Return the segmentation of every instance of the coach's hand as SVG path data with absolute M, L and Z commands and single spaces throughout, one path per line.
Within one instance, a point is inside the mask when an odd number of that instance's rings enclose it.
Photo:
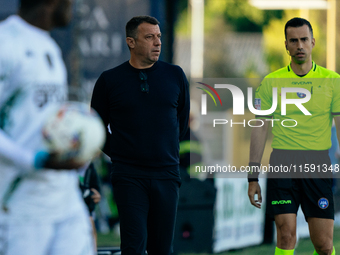
M 91 198 L 95 204 L 99 203 L 101 199 L 101 195 L 100 194 L 96 189 L 92 188 L 91 189 L 91 190 L 93 193 L 91 197 Z
M 251 204 L 257 208 L 261 208 L 262 199 L 261 192 L 261 188 L 258 182 L 259 181 L 251 181 L 250 183 L 249 181 L 248 192 L 248 196 Z M 255 196 L 257 193 L 258 199 L 259 200 L 255 200 Z

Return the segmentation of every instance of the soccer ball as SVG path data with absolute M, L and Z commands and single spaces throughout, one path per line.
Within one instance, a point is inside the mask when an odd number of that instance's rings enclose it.
M 47 120 L 43 127 L 42 132 L 43 137 L 50 152 L 55 152 L 61 161 L 71 159 L 73 159 L 78 162 L 83 163 L 93 159 L 99 153 L 105 142 L 106 134 L 104 125 L 98 114 L 85 103 L 75 102 L 66 102 L 60 107 L 54 110 Z

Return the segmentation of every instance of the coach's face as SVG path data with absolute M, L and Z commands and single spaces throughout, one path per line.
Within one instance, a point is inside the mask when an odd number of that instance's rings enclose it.
M 311 60 L 311 55 L 313 47 L 314 49 L 315 43 L 315 39 L 311 37 L 311 32 L 308 26 L 304 25 L 300 27 L 288 27 L 286 31 L 286 35 L 287 37 L 285 42 L 286 46 L 287 51 L 288 50 L 291 57 L 293 61 L 297 64 L 302 64 L 310 60 Z
M 135 39 L 133 44 L 129 44 L 131 50 L 137 59 L 146 66 L 155 63 L 159 58 L 161 50 L 161 34 L 159 26 L 144 22 L 138 26 L 137 31 L 137 38 Z

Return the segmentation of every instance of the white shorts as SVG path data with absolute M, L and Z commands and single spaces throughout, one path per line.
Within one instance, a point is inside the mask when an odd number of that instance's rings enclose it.
M 46 221 L 30 221 L 23 223 L 10 222 L 0 223 L 0 255 L 72 255 L 95 255 L 93 236 L 89 218 L 82 215 L 76 215 L 61 221 L 56 222 Z

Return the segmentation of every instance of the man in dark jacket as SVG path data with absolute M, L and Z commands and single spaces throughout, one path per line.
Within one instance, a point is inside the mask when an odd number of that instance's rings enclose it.
M 180 182 L 179 169 L 179 142 L 186 132 L 189 114 L 189 98 L 188 83 L 184 73 L 181 68 L 158 60 L 161 49 L 161 34 L 158 21 L 154 18 L 149 16 L 139 16 L 131 19 L 126 26 L 126 41 L 130 51 L 130 60 L 110 70 L 103 72 L 97 81 L 93 93 L 91 105 L 99 114 L 111 133 L 108 134 L 104 152 L 111 157 L 112 165 L 111 178 L 120 219 L 121 243 L 122 255 L 133 254 L 145 254 L 145 250 L 151 255 L 167 255 L 171 253 Z

